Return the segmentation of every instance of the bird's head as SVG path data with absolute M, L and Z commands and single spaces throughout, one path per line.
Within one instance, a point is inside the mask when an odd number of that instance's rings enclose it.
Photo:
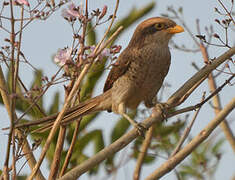
M 129 46 L 136 47 L 140 48 L 146 45 L 152 44 L 156 44 L 167 45 L 169 41 L 174 34 L 183 32 L 184 31 L 183 27 L 182 27 L 178 25 L 173 21 L 167 18 L 159 17 L 154 17 L 146 20 L 139 24 L 136 29 L 129 44 Z

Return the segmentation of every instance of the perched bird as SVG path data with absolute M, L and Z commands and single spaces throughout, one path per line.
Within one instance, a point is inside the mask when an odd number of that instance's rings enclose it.
M 168 46 L 169 41 L 173 35 L 184 31 L 184 29 L 173 21 L 167 18 L 159 17 L 153 17 L 144 21 L 138 25 L 126 49 L 121 53 L 111 70 L 104 85 L 103 94 L 90 99 L 68 110 L 62 122 L 67 122 L 88 114 L 99 111 L 106 110 L 119 114 L 123 116 L 141 132 L 145 128 L 130 118 L 126 113 L 127 108 L 132 109 L 136 109 L 141 102 L 143 101 L 147 107 L 153 107 L 153 99 L 156 95 L 161 87 L 165 77 L 167 74 L 169 69 L 171 56 Z M 53 115 L 36 122 L 40 123 L 55 119 L 57 115 Z

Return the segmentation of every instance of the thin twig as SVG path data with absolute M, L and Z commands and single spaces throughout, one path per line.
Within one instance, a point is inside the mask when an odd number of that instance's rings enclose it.
M 57 178 L 57 175 L 59 170 L 61 158 L 61 155 L 63 148 L 66 132 L 66 127 L 64 126 L 60 126 L 59 136 L 58 136 L 55 152 L 53 158 L 52 164 L 51 165 L 50 172 L 48 180 L 53 180 Z
M 61 170 L 59 177 L 62 177 L 66 171 L 67 168 L 72 155 L 73 149 L 75 145 L 76 141 L 79 131 L 80 122 L 82 121 L 79 120 L 77 121 L 76 122 L 75 128 L 72 139 L 70 146 L 66 155 L 65 161 Z
M 14 116 L 15 110 L 15 97 L 12 97 L 10 103 L 10 128 L 8 137 L 8 141 L 6 153 L 6 157 L 5 159 L 3 171 L 4 177 L 5 180 L 7 180 L 9 179 L 8 166 L 9 162 L 10 150 L 11 142 L 14 129 L 14 122 L 15 118 Z M 15 30 L 14 26 L 15 26 L 13 8 L 13 2 L 14 1 L 10 0 L 10 5 L 11 23 L 11 32 L 10 36 L 11 46 L 11 70 L 12 84 L 11 82 L 12 90 L 12 94 L 15 94 L 14 81 L 14 68 L 15 64 L 14 60 L 15 46 L 14 48 L 15 40 Z
M 18 81 L 24 90 L 26 94 L 29 93 L 28 89 L 26 87 L 20 78 L 21 77 L 18 77 Z M 35 102 L 35 106 L 43 116 L 46 116 L 45 112 L 43 110 L 38 104 L 39 103 Z M 32 97 L 31 99 L 30 97 L 28 102 L 32 105 L 33 102 Z
M 141 149 L 139 153 L 138 160 L 137 158 L 136 166 L 134 172 L 133 178 L 134 180 L 138 180 L 140 179 L 140 175 L 144 159 L 148 149 L 151 143 L 152 136 L 154 131 L 155 125 L 152 125 L 149 129 L 146 134 L 146 136 L 143 143 L 142 144 Z
M 184 142 L 189 134 L 196 119 L 201 108 L 202 107 L 199 107 L 194 114 L 194 115 L 188 127 L 186 127 L 176 147 L 173 151 L 169 158 L 173 157 L 181 148 Z M 205 98 L 205 92 L 202 97 L 201 102 L 203 102 Z
M 96 47 L 94 51 L 94 55 L 95 54 L 99 53 L 103 51 L 102 47 L 101 49 L 100 47 L 104 41 L 105 39 L 108 35 L 114 22 L 115 17 L 116 19 L 116 15 L 118 8 L 119 4 L 119 0 L 116 0 L 116 3 L 114 13 L 112 17 L 112 18 L 111 22 L 105 33 L 103 37 Z M 97 51 L 99 48 L 100 52 Z
M 21 5 L 21 16 L 20 27 L 21 31 L 20 31 L 18 43 L 17 48 L 18 51 L 17 52 L 16 62 L 11 65 L 15 64 L 14 65 L 14 71 L 12 75 L 13 75 L 13 86 L 12 93 L 15 94 L 16 92 L 17 81 L 18 77 L 19 67 L 19 59 L 21 46 L 22 38 L 22 30 L 23 22 L 24 12 L 23 5 Z M 16 168 L 15 145 L 15 130 L 13 130 L 12 142 L 13 146 L 13 152 L 12 150 L 13 155 L 12 160 L 12 164 L 13 170 L 12 179 L 16 179 Z M 14 95 L 13 97 L 12 106 L 12 110 L 15 109 L 15 105 L 16 101 Z M 12 36 L 15 36 L 15 34 L 13 35 L 12 33 Z M 15 122 L 14 122 L 14 126 L 13 127 L 15 126 Z M 13 18 L 14 21 L 14 17 L 10 17 Z M 15 41 L 11 42 L 14 43 Z M 11 50 L 14 51 L 14 49 Z M 15 119 L 13 120 L 15 121 Z M 14 59 L 13 60 L 14 62 Z
M 12 179 L 16 179 L 16 160 L 17 162 L 16 153 L 16 149 L 15 136 L 16 132 L 15 134 L 15 129 L 13 129 L 12 144 L 12 176 L 11 177 Z
M 178 104 L 182 104 L 194 91 L 195 89 L 196 91 L 196 88 L 208 77 L 206 76 L 192 86 L 188 91 L 188 92 L 185 93 L 178 102 Z
M 175 18 L 177 18 L 183 26 L 186 31 L 194 41 L 198 46 L 199 44 L 193 33 L 192 33 L 190 29 L 185 22 L 178 14 L 174 9 L 170 7 L 169 10 L 171 12 L 175 15 Z
M 235 76 L 235 75 L 233 75 L 228 79 L 218 88 L 213 92 L 203 101 L 193 106 L 191 106 L 181 109 L 175 111 L 169 114 L 167 114 L 167 118 L 169 118 L 178 114 L 181 114 L 189 111 L 196 110 L 196 109 L 201 107 L 201 106 L 207 102 L 213 97 L 219 93 L 224 87 L 226 85 L 230 83 L 231 81 Z
M 16 89 L 17 82 L 19 69 L 19 63 L 21 48 L 22 39 L 22 35 L 23 31 L 22 32 L 23 23 L 23 19 L 22 21 L 24 14 L 23 4 L 22 6 L 21 4 L 21 18 L 20 27 L 20 31 L 19 38 L 17 46 L 17 53 L 15 65 L 14 70 L 15 68 L 14 75 L 14 89 Z
M 226 12 L 227 14 L 231 19 L 234 25 L 235 25 L 235 21 L 232 16 L 231 14 L 224 5 L 221 1 L 222 0 L 218 0 L 218 1 Z

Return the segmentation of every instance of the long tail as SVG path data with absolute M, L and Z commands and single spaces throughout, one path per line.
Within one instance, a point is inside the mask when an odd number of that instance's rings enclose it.
M 112 103 L 111 96 L 111 90 L 109 90 L 102 94 L 79 104 L 78 105 L 67 110 L 64 117 L 62 121 L 62 123 L 67 123 L 75 120 L 85 115 L 91 114 L 95 112 L 106 110 L 111 110 Z M 28 127 L 38 125 L 43 125 L 47 124 L 51 126 L 57 117 L 59 113 L 56 113 L 56 114 L 30 122 L 19 124 L 14 127 L 20 128 L 23 127 Z

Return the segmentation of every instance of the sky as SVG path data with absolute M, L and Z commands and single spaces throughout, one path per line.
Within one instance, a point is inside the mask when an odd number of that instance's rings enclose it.
M 22 48 L 26 56 L 35 67 L 42 69 L 49 78 L 57 71 L 58 67 L 52 62 L 52 56 L 56 53 L 57 49 L 72 45 L 72 33 L 71 28 L 65 20 L 61 16 L 61 9 L 52 15 L 47 21 L 36 21 L 26 28 L 23 37 L 23 41 Z M 157 0 L 155 9 L 130 27 L 119 39 L 116 44 L 121 45 L 125 48 L 132 35 L 135 28 L 141 21 L 150 17 L 159 16 L 163 13 L 167 13 L 167 6 L 173 5 L 177 9 L 182 6 L 184 14 L 185 21 L 192 30 L 192 34 L 196 35 L 195 19 L 200 19 L 201 27 L 207 26 L 213 24 L 215 31 L 222 34 L 221 27 L 220 29 L 213 20 L 220 17 L 214 11 L 214 7 L 220 7 L 218 1 L 192 0 Z M 182 52 L 174 49 L 170 46 L 172 57 L 172 62 L 170 70 L 165 81 L 170 84 L 172 88 L 167 90 L 164 95 L 165 100 L 178 88 L 193 75 L 196 71 L 190 63 L 195 62 L 199 67 L 203 66 L 202 56 L 198 52 L 197 54 Z M 230 179 L 234 175 L 235 169 L 234 165 L 235 157 L 233 152 L 226 141 L 223 147 L 224 154 L 222 158 L 216 174 L 216 179 Z M 192 130 L 192 136 L 196 135 L 204 127 L 212 120 L 214 116 L 213 109 L 207 104 L 201 111 L 197 120 Z M 106 144 L 109 142 L 107 137 L 119 116 L 104 112 L 101 117 L 96 122 L 90 126 L 90 130 L 97 128 L 110 127 L 105 130 L 106 139 Z M 141 1 L 127 0 L 129 1 L 120 0 L 117 16 L 117 20 L 125 16 L 133 7 L 140 8 L 151 2 L 150 0 Z M 189 105 L 195 104 L 200 101 L 203 91 L 209 93 L 206 80 L 181 107 L 185 107 Z M 112 13 L 115 5 L 115 1 L 101 0 L 89 1 L 89 9 L 103 8 L 104 4 L 108 6 L 108 15 Z M 172 39 L 179 44 L 183 44 L 187 47 L 191 48 L 195 47 L 194 43 L 186 32 L 177 35 Z M 119 171 L 116 177 L 117 179 L 122 178 L 128 179 L 132 177 L 132 170 L 136 162 L 132 161 Z M 234 95 L 235 86 L 225 87 L 221 94 L 222 106 L 226 105 Z M 24 76 L 24 81 L 29 85 L 32 80 L 32 71 L 30 67 L 26 65 L 20 65 L 20 75 Z M 6 151 L 5 145 L 7 144 L 7 136 L 5 131 L 0 130 L 0 153 L 5 155 Z M 8 115 L 4 109 L 0 107 L 0 118 L 3 119 L 2 128 L 9 125 Z M 227 50 L 224 48 L 211 48 L 209 54 L 211 58 L 216 57 Z M 146 176 L 159 166 L 159 163 L 144 167 L 142 178 Z M 104 82 L 108 72 L 107 70 L 98 85 L 94 95 L 101 94 Z M 49 99 L 55 90 L 63 91 L 63 86 L 61 85 L 48 91 L 45 99 Z M 170 172 L 161 179 L 173 180 L 176 177 Z M 105 30 L 105 26 L 101 26 L 97 31 L 101 37 Z M 217 79 L 218 85 L 222 84 L 226 78 Z M 227 119 L 231 121 L 235 114 L 234 110 Z M 0 42 L 2 43 L 5 36 L 2 36 L 0 31 Z M 50 104 L 50 99 L 44 103 L 47 108 Z M 46 164 L 44 161 L 43 168 L 47 175 Z M 4 156 L 0 156 L 0 162 L 4 162 Z M 235 123 L 229 124 L 234 131 Z M 235 39 L 234 31 L 230 38 Z M 0 170 L 3 166 L 3 163 L 0 163 Z M 82 1 L 73 1 L 78 4 Z M 223 133 L 220 133 L 220 137 L 223 137 Z M 228 0 L 226 5 L 230 6 Z M 61 99 L 61 105 L 64 103 Z M 129 145 L 126 149 L 131 148 Z M 28 172 L 28 168 L 24 171 Z M 84 179 L 88 179 L 85 175 Z

